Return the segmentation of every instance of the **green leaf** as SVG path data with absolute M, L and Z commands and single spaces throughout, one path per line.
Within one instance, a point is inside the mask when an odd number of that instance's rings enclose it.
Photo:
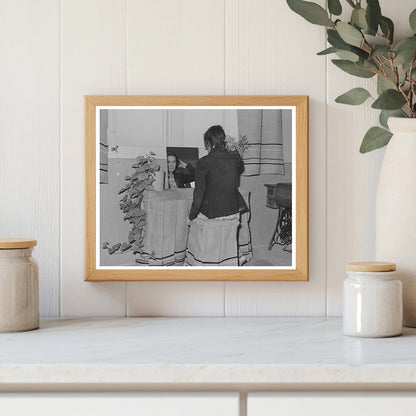
M 377 76 L 377 90 L 378 94 L 388 89 L 393 89 L 395 84 L 396 84 L 396 76 L 392 70 L 388 67 L 384 65 L 384 70 L 386 74 L 394 83 L 394 86 L 390 81 L 385 78 L 384 78 Z M 401 70 L 399 73 L 399 82 L 403 82 L 405 74 Z
M 336 30 L 332 29 L 328 29 L 327 32 L 327 39 L 330 44 L 337 49 L 350 51 L 354 53 L 358 56 L 363 59 L 368 59 L 368 53 L 354 46 L 350 45 L 345 42 L 344 41 Z
M 337 50 L 336 55 L 343 60 L 347 60 L 353 62 L 357 62 L 359 61 L 359 57 L 355 54 L 353 52 L 342 50 Z
M 391 19 L 387 18 L 389 17 L 382 16 L 381 18 L 380 27 L 383 33 L 389 41 L 391 43 L 393 43 L 394 35 L 394 25 Z
M 338 57 L 345 60 L 349 60 L 353 62 L 357 62 L 359 60 L 359 56 L 358 56 L 352 52 L 344 50 L 342 50 L 332 47 L 330 47 L 316 54 L 319 55 L 326 55 L 334 53 L 336 53 Z
M 328 43 L 329 43 L 334 47 L 338 49 L 342 49 L 349 50 L 349 45 L 346 44 L 342 39 L 337 31 L 333 29 L 327 29 L 327 37 Z
M 339 0 L 328 0 L 328 8 L 330 13 L 334 15 L 339 16 L 342 12 L 342 8 L 341 4 Z
M 378 94 L 381 94 L 382 92 L 392 88 L 392 83 L 385 78 L 378 76 L 377 77 L 377 90 Z
M 362 63 L 362 68 L 366 69 L 370 69 L 374 71 L 379 71 L 379 65 L 375 61 L 371 62 L 371 61 L 364 60 Z
M 330 47 L 326 49 L 317 53 L 317 55 L 326 55 L 337 52 L 339 50 L 333 47 Z
M 368 24 L 366 18 L 366 10 L 363 8 L 359 7 L 354 9 L 351 15 L 351 23 L 357 26 L 362 29 L 366 32 L 368 31 Z
M 403 95 L 397 91 L 393 89 L 388 89 L 383 91 L 372 105 L 372 108 L 384 110 L 394 110 L 399 109 L 405 105 L 406 101 Z
M 389 53 L 392 53 L 392 49 L 390 47 L 386 46 L 378 46 L 372 51 L 371 58 L 378 56 L 383 56 L 387 58 L 389 58 Z
M 394 48 L 395 55 L 394 62 L 396 66 L 401 65 L 406 72 L 408 70 L 411 62 L 416 53 L 416 36 L 412 36 L 404 39 L 397 44 Z
M 371 127 L 367 132 L 364 137 L 360 147 L 360 153 L 366 153 L 379 148 L 386 146 L 392 137 L 392 133 L 386 130 L 379 127 Z
M 371 56 L 369 58 L 368 62 L 374 64 L 377 69 L 377 71 L 382 72 L 387 72 L 389 75 L 394 73 L 389 69 L 391 64 L 387 65 L 386 60 L 390 61 L 390 56 L 394 56 L 394 54 L 392 50 L 387 46 L 377 46 L 372 52 Z M 383 59 L 381 59 L 382 64 L 379 63 L 380 59 L 375 59 L 378 57 L 383 57 Z
M 374 35 L 377 33 L 377 30 L 380 23 L 381 19 L 382 16 L 380 7 L 379 2 L 378 0 L 367 0 L 366 18 L 369 30 L 370 33 Z
M 351 62 L 347 60 L 332 60 L 333 63 L 338 67 L 344 71 L 354 76 L 355 76 L 363 78 L 370 78 L 376 75 L 372 73 L 361 68 L 355 63 Z
M 350 105 L 359 105 L 363 103 L 371 96 L 370 94 L 366 89 L 362 88 L 356 88 L 352 89 L 346 93 L 339 96 L 334 100 L 338 103 L 340 103 Z
M 319 5 L 315 3 L 301 0 L 286 0 L 288 5 L 294 12 L 298 14 L 311 23 L 319 25 L 333 27 L 334 24 L 329 18 L 327 11 Z
M 411 28 L 415 33 L 416 31 L 416 9 L 412 11 L 409 17 L 409 21 Z
M 347 43 L 348 44 L 358 47 L 360 47 L 363 41 L 363 37 L 360 31 L 355 28 L 351 25 L 343 22 L 339 20 L 336 24 L 336 29 L 343 41 Z
M 383 127 L 388 128 L 388 126 L 387 122 L 390 117 L 400 117 L 402 116 L 402 112 L 399 110 L 382 110 L 380 113 L 379 119 L 380 123 Z

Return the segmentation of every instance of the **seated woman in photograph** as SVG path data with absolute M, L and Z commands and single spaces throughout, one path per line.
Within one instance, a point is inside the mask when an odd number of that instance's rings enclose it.
M 178 158 L 175 153 L 167 153 L 167 164 L 168 168 L 167 181 L 168 187 L 169 189 L 184 188 L 189 188 L 191 182 L 195 181 L 195 170 L 191 163 L 186 164 L 180 160 Z
M 188 241 L 186 265 L 227 266 L 238 265 L 237 231 L 239 224 L 239 213 L 247 208 L 244 200 L 238 190 L 240 176 L 244 169 L 243 161 L 237 152 L 230 152 L 226 149 L 225 140 L 225 132 L 221 126 L 217 125 L 209 128 L 204 135 L 204 144 L 209 153 L 196 163 L 195 188 L 189 218 L 192 221 Z

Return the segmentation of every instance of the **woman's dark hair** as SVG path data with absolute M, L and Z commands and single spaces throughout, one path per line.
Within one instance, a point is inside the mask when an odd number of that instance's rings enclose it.
M 178 167 L 178 158 L 176 154 L 172 152 L 167 152 L 167 160 L 168 162 L 168 157 L 171 156 L 171 157 L 175 157 L 175 170 L 174 170 L 175 172 Z
M 204 143 L 206 147 L 211 149 L 215 148 L 219 148 L 221 150 L 226 150 L 225 142 L 225 138 L 226 136 L 223 128 L 219 125 L 216 125 L 212 126 L 205 132 L 204 137 Z

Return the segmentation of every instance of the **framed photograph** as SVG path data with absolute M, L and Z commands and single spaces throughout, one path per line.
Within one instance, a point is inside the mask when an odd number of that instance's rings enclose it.
M 85 96 L 85 166 L 86 200 L 85 280 L 92 281 L 200 281 L 204 280 L 243 281 L 308 281 L 308 96 Z

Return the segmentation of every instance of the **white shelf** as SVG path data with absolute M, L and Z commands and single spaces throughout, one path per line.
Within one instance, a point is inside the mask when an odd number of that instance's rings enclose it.
M 103 387 L 108 386 L 145 385 L 149 388 L 190 386 L 207 387 L 245 385 L 247 389 L 286 386 L 300 389 L 313 385 L 331 387 L 362 384 L 368 387 L 387 385 L 392 388 L 404 385 L 416 387 L 416 329 L 405 328 L 402 337 L 379 339 L 366 339 L 352 338 L 342 335 L 342 319 L 324 318 L 109 318 L 105 319 L 66 319 L 42 320 L 40 330 L 22 333 L 0 334 L 0 390 L 19 385 L 81 384 L 89 384 Z

